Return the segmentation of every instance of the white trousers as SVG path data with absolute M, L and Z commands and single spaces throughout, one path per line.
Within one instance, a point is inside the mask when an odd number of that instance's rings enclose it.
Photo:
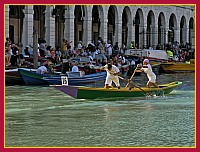
M 111 75 L 107 75 L 106 79 L 105 84 L 108 84 L 110 87 L 112 84 L 113 81 L 118 88 L 120 85 L 118 76 Z

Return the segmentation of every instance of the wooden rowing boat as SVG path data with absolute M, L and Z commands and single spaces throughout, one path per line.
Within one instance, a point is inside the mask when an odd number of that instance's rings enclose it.
M 18 70 L 18 68 L 13 68 L 15 69 L 9 69 L 5 70 L 5 84 L 8 85 L 19 85 L 24 84 L 23 78 L 21 76 Z M 26 71 L 37 71 L 34 69 L 24 68 L 20 68 Z
M 177 63 L 171 62 L 167 62 L 169 63 L 161 63 L 160 65 L 161 71 L 168 73 L 183 72 L 194 72 L 195 70 L 195 64 L 191 63 L 192 64 L 183 63 L 175 62 Z
M 70 72 L 63 75 L 49 74 L 38 74 L 35 72 L 31 71 L 27 71 L 23 69 L 19 69 L 19 71 L 25 83 L 25 84 L 30 85 L 40 85 L 57 84 L 62 84 L 61 79 L 62 75 L 63 76 L 67 77 L 68 84 L 71 85 L 81 85 L 85 83 L 91 83 L 96 82 L 101 80 L 105 80 L 106 76 L 106 72 L 97 73 L 93 74 L 83 75 L 85 76 L 80 76 L 80 72 Z M 79 76 L 77 75 L 78 73 L 79 75 Z M 77 74 L 72 74 L 75 73 Z
M 67 79 L 68 82 L 66 82 L 70 85 L 80 85 L 96 82 L 101 81 L 106 79 L 106 72 L 99 72 L 97 73 L 85 75 L 81 77 L 79 75 L 79 77 L 61 76 L 55 76 L 45 77 L 42 79 L 46 81 L 50 84 L 62 85 L 60 84 L 62 84 L 62 80 L 63 78 L 61 77 L 64 77 L 65 81 Z
M 107 89 L 105 88 L 94 88 L 81 86 L 77 86 L 59 85 L 51 85 L 53 86 L 59 90 L 75 98 L 82 99 L 90 99 L 105 98 L 109 98 L 128 97 L 143 97 L 149 94 L 158 96 L 166 94 L 168 94 L 174 90 L 177 87 L 183 83 L 178 81 L 176 82 L 171 82 L 173 83 L 159 85 L 159 88 L 150 88 L 144 87 L 140 88 L 136 87 L 131 89 L 131 90 L 128 88 L 120 88 L 122 89 L 112 88 Z

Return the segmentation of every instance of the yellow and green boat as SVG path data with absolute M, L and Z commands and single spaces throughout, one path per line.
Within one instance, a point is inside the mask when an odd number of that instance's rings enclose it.
M 176 62 L 178 63 L 171 62 L 167 62 L 169 63 L 161 63 L 160 65 L 161 71 L 163 71 L 167 73 L 183 72 L 194 72 L 195 70 L 195 64 L 191 63 L 191 64 L 186 63 L 182 63 Z
M 167 94 L 168 94 L 174 90 L 177 87 L 182 84 L 182 82 L 176 81 L 177 82 L 172 82 L 168 84 L 163 84 L 159 85 L 159 88 L 153 88 L 155 87 L 150 88 L 144 87 L 134 87 L 130 89 L 131 88 L 120 88 L 122 89 L 114 88 L 108 88 L 110 89 L 102 88 L 96 88 L 81 86 L 77 86 L 59 85 L 53 85 L 54 87 L 63 92 L 75 98 L 80 99 L 91 99 L 110 98 L 129 97 L 143 97 L 149 95 L 153 96 L 151 95 L 161 96 Z

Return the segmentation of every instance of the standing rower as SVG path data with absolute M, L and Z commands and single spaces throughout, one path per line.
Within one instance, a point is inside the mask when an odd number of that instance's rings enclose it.
M 118 88 L 119 90 L 120 88 L 119 77 L 117 76 L 121 73 L 120 72 L 119 68 L 114 65 L 113 65 L 110 63 L 107 64 L 100 69 L 105 70 L 107 71 L 107 75 L 105 83 L 105 87 L 108 88 L 112 86 L 112 83 L 113 81 Z

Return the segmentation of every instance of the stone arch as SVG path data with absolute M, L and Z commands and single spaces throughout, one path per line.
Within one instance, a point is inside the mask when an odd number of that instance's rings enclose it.
M 131 25 L 132 25 L 131 23 L 132 19 L 131 15 L 132 17 L 130 9 L 127 5 L 123 10 L 122 17 L 122 42 L 120 43 L 126 44 L 124 45 L 130 44 L 131 38 L 131 27 L 132 29 Z
M 158 47 L 161 47 L 158 49 L 164 49 L 164 45 L 166 41 L 166 28 L 165 30 L 166 24 L 165 17 L 163 12 L 162 11 L 159 15 L 158 20 Z
M 147 48 L 151 47 L 153 48 L 157 47 L 153 45 L 155 45 L 154 40 L 157 35 L 157 33 L 155 33 L 155 16 L 152 10 L 150 10 L 147 17 L 147 34 L 146 32 L 147 40 Z
M 186 20 L 185 16 L 183 16 L 181 17 L 180 26 L 180 41 L 181 43 L 185 43 L 187 40 L 187 27 Z
M 55 44 L 57 47 L 62 45 L 62 41 L 64 36 L 64 24 L 65 20 L 64 16 L 65 12 L 65 7 L 61 5 L 58 5 L 54 8 L 56 9 L 53 9 L 52 15 L 56 16 L 55 17 L 55 32 L 56 30 L 55 35 Z
M 45 12 L 46 6 L 35 5 L 34 8 L 34 22 L 33 26 L 34 32 L 35 30 L 38 34 L 38 38 L 43 39 L 45 39 Z
M 189 21 L 189 42 L 191 46 L 194 46 L 195 44 L 195 34 L 194 31 L 195 33 L 194 26 L 195 26 L 194 23 L 194 19 L 191 17 Z
M 177 22 L 176 17 L 174 13 L 173 12 L 170 16 L 169 23 L 168 38 L 168 43 L 170 43 L 174 42 L 175 38 L 175 31 L 177 28 Z
M 143 11 L 139 8 L 136 12 L 134 24 L 135 24 L 135 46 L 138 48 L 143 48 L 144 46 L 144 18 Z
M 83 41 L 83 22 L 85 15 L 85 11 L 84 6 L 78 5 L 76 5 L 74 11 L 74 45 L 77 46 L 78 42 L 79 41 Z
M 108 15 L 107 19 L 108 17 L 107 31 L 108 31 L 107 34 L 107 38 L 109 41 L 110 39 L 113 44 L 114 40 L 113 38 L 115 34 L 116 35 L 117 26 L 116 24 L 118 16 L 117 11 L 117 10 L 116 6 L 112 5 L 111 5 L 108 10 Z
M 18 6 L 13 5 L 9 5 L 9 11 L 10 9 L 9 16 L 10 19 L 9 24 L 9 38 L 10 38 L 12 42 L 17 43 L 21 42 L 22 37 L 22 33 L 23 25 L 24 14 L 22 10 L 23 10 L 24 6 L 16 5 Z
M 102 24 L 101 25 L 101 20 L 103 20 L 103 10 L 102 6 L 96 5 L 94 5 L 92 9 L 92 39 L 94 44 L 97 44 L 98 39 L 100 36 L 100 28 Z
M 104 8 L 100 5 L 98 6 L 99 14 L 99 30 L 98 39 L 100 36 L 102 40 L 102 37 L 101 37 L 103 33 L 102 34 L 102 29 L 104 26 L 104 22 L 103 24 L 104 20 L 104 14 L 105 16 Z

